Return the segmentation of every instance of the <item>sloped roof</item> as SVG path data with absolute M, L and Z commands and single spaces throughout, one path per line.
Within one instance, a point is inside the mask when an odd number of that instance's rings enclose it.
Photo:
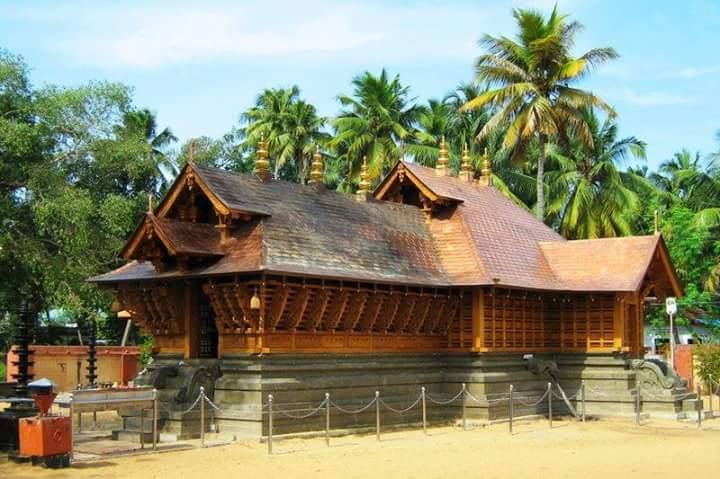
M 188 272 L 170 271 L 156 273 L 150 264 L 131 263 L 115 271 L 92 279 L 98 283 L 181 276 L 206 276 L 258 271 L 358 280 L 433 286 L 494 284 L 528 289 L 578 291 L 634 291 L 645 273 L 657 245 L 645 237 L 607 240 L 567 241 L 494 188 L 448 176 L 437 176 L 434 170 L 410 163 L 399 162 L 413 180 L 439 198 L 452 200 L 437 211 L 432 221 L 426 223 L 423 211 L 415 206 L 385 201 L 358 201 L 351 195 L 283 181 L 263 182 L 256 177 L 192 165 L 191 170 L 202 186 L 212 192 L 214 199 L 231 208 L 258 213 L 234 229 L 231 240 L 221 245 L 224 255 L 214 263 Z M 161 219 L 163 229 L 170 227 L 178 237 L 185 234 L 175 220 Z M 203 239 L 195 238 L 188 242 L 198 249 L 211 248 Z M 385 187 L 387 178 L 378 189 Z
M 636 291 L 641 285 L 656 253 L 667 254 L 660 235 L 569 241 L 563 243 L 551 242 L 541 242 L 540 246 L 555 276 L 565 289 L 571 290 L 618 291 Z M 671 267 L 668 278 L 675 290 L 675 295 L 681 295 L 679 280 Z
M 566 242 L 566 240 L 550 228 L 538 220 L 529 212 L 515 204 L 495 188 L 480 186 L 476 183 L 464 181 L 452 176 L 438 176 L 433 169 L 410 163 L 403 163 L 406 169 L 433 191 L 442 191 L 444 196 L 463 200 L 455 207 L 465 226 L 465 231 L 471 247 L 475 252 L 481 265 L 472 279 L 479 284 L 493 284 L 538 289 L 561 289 L 562 285 L 556 279 L 538 245 L 540 241 Z

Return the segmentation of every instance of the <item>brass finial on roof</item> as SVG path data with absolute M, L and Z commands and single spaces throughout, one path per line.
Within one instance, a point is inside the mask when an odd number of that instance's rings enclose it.
M 463 148 L 462 157 L 461 170 L 459 176 L 462 179 L 466 181 L 472 181 L 474 176 L 474 172 L 471 164 L 471 160 L 467 143 L 465 143 Z
M 485 186 L 493 186 L 493 179 L 492 166 L 491 161 L 486 148 L 485 147 L 484 152 L 481 173 L 480 183 Z
M 152 193 L 148 193 L 148 207 L 147 212 L 148 214 L 152 214 L 154 213 L 153 202 L 153 195 Z
M 258 143 L 256 156 L 253 173 L 263 181 L 266 182 L 270 180 L 270 176 L 267 145 L 263 135 L 262 134 L 260 140 Z
M 324 169 L 323 160 L 319 145 L 317 145 L 316 150 L 313 156 L 313 160 L 311 166 L 310 179 L 310 183 L 315 184 L 323 184 Z
M 659 212 L 656 208 L 654 211 L 654 234 L 659 234 Z
M 366 200 L 369 194 L 370 185 L 368 169 L 367 161 L 367 157 L 363 155 L 363 162 L 361 167 L 359 187 L 357 193 L 357 197 L 362 200 Z
M 189 155 L 188 162 L 191 164 L 195 163 L 194 162 L 194 157 L 196 140 L 194 139 L 190 141 L 189 150 Z
M 447 174 L 448 170 L 449 160 L 448 151 L 444 135 L 443 135 L 440 142 L 439 149 L 439 155 L 435 170 L 437 175 L 443 176 Z

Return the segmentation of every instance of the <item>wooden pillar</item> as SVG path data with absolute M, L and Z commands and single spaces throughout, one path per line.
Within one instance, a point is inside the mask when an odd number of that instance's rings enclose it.
M 477 351 L 485 347 L 485 317 L 484 290 L 482 287 L 473 288 L 472 307 L 472 322 L 473 344 L 473 350 Z
M 638 306 L 637 325 L 635 329 L 636 333 L 635 344 L 635 348 L 632 353 L 634 356 L 642 358 L 644 354 L 644 329 L 645 307 L 645 303 L 644 298 L 639 298 Z
M 197 358 L 199 351 L 199 325 L 197 317 L 198 315 L 198 294 L 200 286 L 196 283 L 191 281 L 186 281 L 182 287 L 184 292 L 183 297 L 184 304 L 182 310 L 185 334 L 184 341 L 184 359 Z M 219 330 L 218 334 L 222 334 Z
M 625 331 L 625 311 L 626 307 L 625 300 L 625 296 L 622 292 L 615 295 L 614 307 L 613 314 L 614 312 L 613 330 L 614 336 L 614 341 L 613 345 L 616 350 L 621 350 L 628 345 L 624 345 Z

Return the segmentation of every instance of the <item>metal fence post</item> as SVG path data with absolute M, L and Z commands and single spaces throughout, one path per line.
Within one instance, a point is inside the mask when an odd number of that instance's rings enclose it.
M 426 405 L 426 391 L 425 387 L 421 387 L 422 409 L 422 415 L 423 431 L 426 436 L 427 434 L 427 426 Z
M 712 378 L 709 378 L 708 390 L 709 402 L 709 415 L 712 419 L 714 417 L 713 406 L 713 397 L 712 399 L 713 388 L 712 390 L 713 385 Z
M 201 446 L 204 447 L 205 445 L 205 399 L 204 388 L 202 385 L 200 388 L 200 430 Z
M 144 417 L 145 411 L 144 407 L 141 406 L 140 411 L 140 439 L 141 449 L 144 449 Z
M 380 441 L 380 395 L 379 391 L 375 391 L 376 413 L 376 437 L 377 441 Z
M 509 431 L 512 436 L 513 430 L 513 417 L 514 413 L 513 400 L 513 392 L 514 386 L 511 384 L 509 387 Z
M 702 393 L 702 388 L 700 384 L 698 383 L 696 388 L 697 392 L 698 399 L 697 400 L 697 414 L 698 428 L 702 427 L 703 406 Z
M 548 400 L 548 409 L 549 427 L 552 428 L 553 424 L 553 417 L 552 396 L 552 385 L 549 381 L 547 384 L 548 386 L 547 390 Z
M 326 393 L 325 396 L 326 407 L 325 416 L 325 435 L 326 445 L 329 446 L 330 444 L 330 393 Z
M 153 450 L 157 450 L 158 432 L 158 404 L 157 389 L 153 389 L 153 429 L 152 427 L 153 433 Z
M 641 391 L 640 382 L 636 380 L 636 402 L 635 406 L 636 410 L 636 425 L 639 426 L 641 425 L 641 417 L 640 419 L 641 411 Z
M 465 382 L 462 385 L 462 392 L 461 396 L 462 404 L 462 427 L 465 432 L 467 429 L 466 402 L 466 395 L 467 391 Z
M 268 454 L 272 454 L 273 425 L 273 394 L 268 394 L 268 440 L 267 438 L 268 446 Z
M 586 421 L 586 395 L 585 382 L 586 381 L 582 380 L 581 385 L 581 419 L 583 423 Z

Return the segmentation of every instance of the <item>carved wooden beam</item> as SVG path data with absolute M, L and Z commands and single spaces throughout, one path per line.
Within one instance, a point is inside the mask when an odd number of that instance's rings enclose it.
M 219 332 L 223 332 L 225 329 L 224 325 L 232 323 L 231 319 L 227 317 L 227 313 L 221 297 L 219 287 L 214 284 L 210 283 L 203 285 L 203 290 L 209 299 L 215 315 L 216 321 L 216 326 Z
M 425 325 L 424 330 L 429 333 L 434 333 L 439 323 L 443 316 L 446 307 L 450 299 L 448 298 L 442 298 L 438 297 L 435 302 L 436 306 L 433 312 L 429 315 L 428 320 Z
M 371 305 L 366 306 L 365 320 L 365 324 L 358 329 L 369 332 L 372 331 L 378 321 L 379 315 L 382 310 L 383 305 L 387 299 L 387 295 L 383 293 L 375 293 L 373 296 L 373 301 Z
M 414 314 L 420 298 L 416 295 L 408 295 L 403 300 L 396 315 L 397 324 L 395 330 L 396 332 L 401 333 L 406 329 Z M 392 329 L 393 323 L 388 323 L 388 329 Z
M 273 297 L 272 303 L 269 309 L 267 316 L 271 331 L 275 331 L 282 317 L 286 307 L 290 292 L 290 287 L 286 284 L 282 284 L 276 291 Z
M 346 289 L 341 289 L 338 294 L 334 296 L 331 309 L 328 312 L 326 323 L 322 329 L 333 331 L 338 327 L 342 317 L 347 307 L 350 296 L 350 292 Z
M 242 318 L 242 322 L 246 331 L 253 332 L 259 328 L 259 316 L 258 312 L 250 308 L 250 300 L 251 296 L 246 286 L 239 283 L 234 283 L 232 287 L 233 294 L 233 298 L 240 312 Z
M 396 316 L 402 299 L 407 298 L 401 293 L 393 292 L 385 302 L 382 313 L 379 320 L 374 327 L 374 329 L 380 332 L 387 333 L 390 325 L 394 322 Z
M 160 331 L 160 319 L 157 313 L 154 308 L 153 302 L 151 297 L 151 293 L 146 290 L 142 290 L 141 295 L 145 307 L 149 314 L 150 323 L 153 333 L 158 334 Z
M 444 312 L 439 321 L 437 328 L 439 334 L 446 335 L 452 324 L 452 322 L 456 317 L 459 307 L 461 303 L 461 298 L 454 296 L 449 299 Z
M 330 290 L 325 288 L 320 291 L 320 293 L 315 295 L 315 299 L 308 315 L 309 321 L 309 327 L 313 332 L 317 331 L 330 299 Z
M 413 333 L 416 334 L 420 331 L 425 321 L 432 303 L 432 296 L 424 296 L 419 299 L 418 303 L 420 304 L 416 305 L 414 317 L 411 318 L 410 325 L 409 323 L 406 329 Z
M 367 299 L 368 293 L 363 291 L 355 292 L 350 299 L 342 326 L 342 330 L 347 331 L 352 331 L 353 328 L 357 323 L 363 311 L 363 307 Z
M 290 316 L 288 319 L 288 328 L 293 332 L 295 331 L 302 320 L 305 311 L 309 300 L 311 289 L 306 287 L 302 287 L 296 296 L 290 309 Z

